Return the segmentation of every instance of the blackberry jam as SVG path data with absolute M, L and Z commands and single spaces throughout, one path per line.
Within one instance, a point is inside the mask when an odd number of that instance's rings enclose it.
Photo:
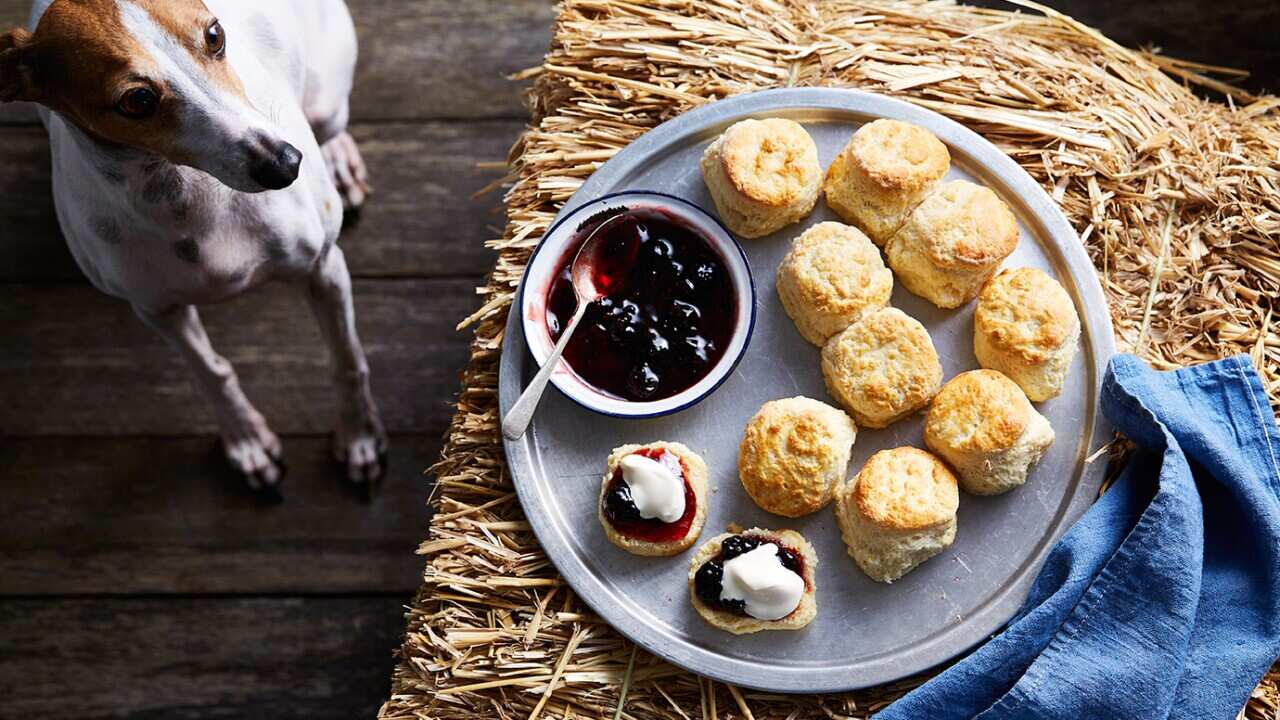
M 602 508 L 605 517 L 619 533 L 632 538 L 649 542 L 673 542 L 683 539 L 687 534 L 696 514 L 696 497 L 689 480 L 684 462 L 677 455 L 660 448 L 642 448 L 633 452 L 661 463 L 683 482 L 684 490 L 685 510 L 679 519 L 668 524 L 656 518 L 648 519 L 641 517 L 638 509 L 631 498 L 629 485 L 625 482 L 621 466 L 615 470 L 605 491 Z
M 722 258 L 700 234 L 656 212 L 632 212 L 606 230 L 600 264 L 596 269 L 596 287 L 607 288 L 607 295 L 591 303 L 563 355 L 566 362 L 586 383 L 613 396 L 632 401 L 655 401 L 679 394 L 706 376 L 723 356 L 737 322 L 735 292 Z M 576 245 L 565 257 L 547 295 L 546 325 L 552 340 L 557 340 L 578 306 L 570 275 Z M 578 231 L 584 240 L 593 226 L 605 218 L 595 218 Z
M 746 617 L 745 602 L 741 600 L 721 600 L 724 563 L 733 558 L 751 551 L 764 544 L 773 543 L 778 547 L 777 555 L 780 563 L 787 569 L 804 578 L 804 559 L 798 552 L 786 547 L 777 539 L 761 535 L 743 535 L 739 534 L 726 539 L 722 543 L 720 552 L 701 566 L 695 574 L 694 587 L 696 596 L 710 607 Z

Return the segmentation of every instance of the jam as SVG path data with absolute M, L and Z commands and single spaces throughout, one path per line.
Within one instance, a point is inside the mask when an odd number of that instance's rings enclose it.
M 639 511 L 631 498 L 630 489 L 624 478 L 620 467 L 615 470 L 606 489 L 603 501 L 603 513 L 612 526 L 622 535 L 649 542 L 674 542 L 683 539 L 687 534 L 696 514 L 696 497 L 689 481 L 684 462 L 676 455 L 660 448 L 641 448 L 634 453 L 664 464 L 684 485 L 685 511 L 678 520 L 667 524 L 656 518 L 648 519 L 641 517 Z
M 804 560 L 800 554 L 771 537 L 759 535 L 735 535 L 723 541 L 719 553 L 700 567 L 695 574 L 695 593 L 707 606 L 723 611 L 747 617 L 744 600 L 721 600 L 724 563 L 728 560 L 751 551 L 764 544 L 773 543 L 778 547 L 777 555 L 780 563 L 786 568 L 804 578 Z
M 735 292 L 723 260 L 699 233 L 657 213 L 632 211 L 607 229 L 593 280 L 606 295 L 591 303 L 562 357 L 582 380 L 609 395 L 632 401 L 652 401 L 670 397 L 691 387 L 709 373 L 725 352 L 737 321 Z M 564 260 L 548 291 L 546 325 L 552 340 L 558 340 L 563 327 L 570 321 L 578 305 L 570 275 L 575 246 Z M 592 227 L 607 218 L 597 216 L 578 230 L 584 240 Z

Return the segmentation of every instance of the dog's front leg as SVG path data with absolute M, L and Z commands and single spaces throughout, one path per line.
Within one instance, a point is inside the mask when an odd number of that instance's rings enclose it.
M 284 472 L 279 439 L 268 427 L 263 417 L 250 403 L 241 390 L 237 377 L 230 363 L 214 351 L 196 309 L 191 306 L 180 306 L 157 312 L 135 306 L 135 311 L 143 321 L 166 339 L 184 358 L 192 369 L 199 384 L 212 403 L 219 425 L 224 454 L 233 468 L 244 477 L 251 488 L 266 500 L 276 502 L 283 500 L 281 489 Z
M 347 479 L 368 496 L 385 472 L 387 441 L 386 434 L 370 389 L 368 362 L 356 331 L 350 275 L 341 249 L 332 245 L 323 256 L 309 278 L 309 301 L 331 351 L 340 405 L 339 423 L 334 438 L 335 459 L 344 466 Z

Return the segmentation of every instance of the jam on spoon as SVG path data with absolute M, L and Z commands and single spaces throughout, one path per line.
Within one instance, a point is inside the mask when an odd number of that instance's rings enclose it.
M 670 397 L 694 385 L 712 370 L 726 350 L 737 320 L 734 289 L 722 258 L 699 233 L 655 211 L 631 210 L 606 219 L 601 246 L 594 261 L 594 284 L 603 296 L 591 301 L 564 352 L 564 360 L 583 381 L 606 393 L 630 401 L 651 401 Z M 552 340 L 557 340 L 578 308 L 570 262 L 565 262 L 548 289 L 546 324 Z

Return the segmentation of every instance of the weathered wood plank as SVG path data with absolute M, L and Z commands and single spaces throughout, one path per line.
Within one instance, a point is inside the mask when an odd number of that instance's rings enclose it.
M 420 583 L 423 560 L 412 553 L 426 533 L 428 484 L 422 470 L 437 459 L 442 427 L 426 435 L 394 435 L 388 472 L 378 497 L 368 505 L 358 502 L 333 471 L 327 437 L 284 437 L 283 442 L 289 469 L 284 506 L 262 507 L 227 469 L 210 438 L 0 438 L 0 467 L 4 467 L 4 501 L 0 503 L 0 595 L 94 595 L 232 593 L 306 594 L 396 592 L 409 595 Z
M 73 435 L 105 436 L 206 434 L 214 431 L 213 415 L 191 382 L 186 367 L 162 341 L 135 318 L 127 304 L 101 294 L 84 283 L 0 286 L 0 399 L 0 436 Z M 467 357 L 468 335 L 454 331 L 455 323 L 476 307 L 472 289 L 479 279 L 469 278 L 403 281 L 369 280 L 354 283 L 358 324 L 370 361 L 374 392 L 390 432 L 438 431 L 449 412 L 445 404 L 459 389 L 458 374 Z M 203 313 L 215 347 L 236 366 L 245 391 L 279 434 L 327 434 L 337 413 L 327 354 L 300 288 L 276 283 Z
M 352 117 L 356 120 L 392 120 L 448 118 L 521 118 L 526 115 L 520 98 L 521 85 L 506 79 L 512 73 L 539 64 L 549 42 L 555 6 L 548 0 L 416 0 L 349 0 L 360 41 L 360 55 L 352 100 Z M 0 32 L 26 23 L 32 0 L 0 0 Z M 0 106 L 0 122 L 34 122 L 38 119 L 31 105 Z
M 426 277 L 484 273 L 495 258 L 483 245 L 484 240 L 496 236 L 502 222 L 499 192 L 473 199 L 474 194 L 501 176 L 502 170 L 478 167 L 478 163 L 502 161 L 523 126 L 516 121 L 480 121 L 463 123 L 385 124 L 358 126 L 352 130 L 362 147 L 376 192 L 357 223 L 345 230 L 341 242 L 355 276 Z M 77 279 L 82 277 L 58 231 L 51 188 L 48 140 L 39 127 L 0 127 L 0 277 L 0 281 L 25 280 Z
M 52 720 L 194 720 L 208 718 L 254 718 L 332 720 L 373 717 L 386 692 L 394 649 L 403 630 L 403 597 L 352 598 L 88 599 L 0 600 L 0 717 Z

